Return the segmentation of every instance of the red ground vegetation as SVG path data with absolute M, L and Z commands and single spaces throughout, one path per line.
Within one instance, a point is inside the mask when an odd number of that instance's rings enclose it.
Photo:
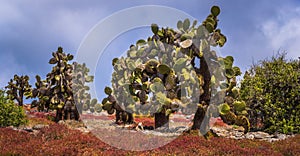
M 30 133 L 21 131 L 16 131 L 9 128 L 0 128 L 0 155 L 171 155 L 248 155 L 300 155 L 300 135 L 296 135 L 295 137 L 282 141 L 271 143 L 262 141 L 248 140 L 237 140 L 222 138 L 213 138 L 207 140 L 194 134 L 184 134 L 179 137 L 170 143 L 154 150 L 139 152 L 120 150 L 102 142 L 91 133 L 87 134 L 84 134 L 77 130 L 72 130 L 62 125 L 57 124 L 41 118 L 31 118 L 29 123 L 45 123 L 51 125 L 48 127 L 42 128 L 38 134 L 34 135 Z

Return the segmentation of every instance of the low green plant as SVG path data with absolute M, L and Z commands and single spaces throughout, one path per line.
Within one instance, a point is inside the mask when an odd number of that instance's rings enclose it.
M 24 124 L 25 124 L 29 121 L 26 118 L 26 116 L 24 110 L 21 106 L 16 105 L 13 101 L 9 99 L 3 90 L 0 90 L 0 127 L 13 126 L 18 126 Z

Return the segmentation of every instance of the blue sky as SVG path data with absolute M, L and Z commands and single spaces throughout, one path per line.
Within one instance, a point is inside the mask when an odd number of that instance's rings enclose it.
M 210 11 L 210 7 L 214 5 L 220 6 L 221 10 L 219 26 L 224 34 L 227 36 L 228 41 L 224 47 L 220 49 L 220 56 L 232 55 L 235 59 L 235 64 L 239 66 L 244 72 L 253 62 L 270 57 L 280 51 L 286 51 L 288 58 L 292 58 L 297 59 L 300 55 L 300 1 L 292 0 L 281 1 L 279 0 L 256 0 L 252 1 L 240 0 L 191 0 L 187 1 L 179 0 L 167 0 L 163 1 L 159 0 L 126 0 L 120 1 L 112 0 L 108 1 L 94 0 L 87 1 L 69 0 L 60 1 L 56 0 L 45 0 L 41 1 L 35 0 L 0 0 L 0 88 L 4 88 L 9 80 L 15 74 L 23 75 L 28 74 L 31 79 L 30 81 L 33 86 L 36 73 L 43 77 L 53 68 L 48 63 L 51 53 L 56 50 L 58 46 L 62 46 L 64 51 L 75 55 L 81 43 L 96 24 L 118 11 L 132 7 L 143 5 L 158 5 L 170 7 L 183 11 L 197 19 L 200 22 L 206 18 Z M 144 27 L 131 30 L 119 35 L 105 49 L 105 53 L 110 54 L 109 57 L 119 56 L 126 51 L 130 44 L 134 43 L 141 38 L 146 38 L 151 34 L 150 27 Z M 98 98 L 102 98 L 103 94 L 97 92 L 102 91 L 104 86 L 109 82 L 111 66 L 110 60 L 100 58 L 95 75 L 95 84 Z M 124 19 L 115 25 L 120 25 L 128 19 Z M 103 71 L 103 64 L 107 64 L 107 70 Z M 177 21 L 173 21 L 175 26 Z

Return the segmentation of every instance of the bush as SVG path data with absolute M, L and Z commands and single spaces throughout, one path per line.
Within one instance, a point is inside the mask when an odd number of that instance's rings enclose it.
M 300 61 L 296 60 L 292 60 L 288 61 L 285 58 L 285 54 L 280 54 L 276 57 L 274 57 L 270 60 L 262 60 L 259 64 L 251 66 L 251 69 L 246 72 L 244 76 L 244 79 L 241 84 L 241 98 L 246 101 L 251 110 L 249 110 L 249 117 L 251 121 L 252 127 L 256 127 L 260 124 L 262 125 L 259 129 L 272 133 L 276 132 L 285 133 L 299 133 L 300 131 Z
M 13 101 L 8 99 L 3 90 L 0 90 L 0 127 L 13 126 L 17 126 L 28 123 L 27 122 L 27 121 L 25 113 L 22 107 L 17 106 Z

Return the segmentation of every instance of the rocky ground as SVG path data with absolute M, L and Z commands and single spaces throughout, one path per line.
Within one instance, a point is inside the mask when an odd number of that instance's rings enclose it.
M 109 116 L 103 113 L 101 114 L 93 115 L 89 115 L 89 118 L 83 119 L 83 122 L 71 121 L 60 121 L 59 124 L 65 125 L 69 128 L 78 130 L 84 133 L 90 133 L 90 132 L 98 134 L 99 133 L 95 132 L 100 130 L 102 135 L 106 134 L 106 132 L 113 131 L 119 133 L 125 131 L 132 133 L 139 132 L 140 134 L 147 135 L 164 137 L 168 137 L 172 138 L 177 137 L 187 130 L 191 125 L 192 116 L 185 116 L 178 114 L 171 116 L 169 125 L 169 129 L 160 128 L 153 130 L 149 130 L 146 124 L 142 122 L 130 125 L 119 125 L 114 123 L 113 116 Z M 261 131 L 253 132 L 249 132 L 245 134 L 242 132 L 244 131 L 243 127 L 233 126 L 228 125 L 224 124 L 225 123 L 220 124 L 220 118 L 213 118 L 210 124 L 211 130 L 215 133 L 220 137 L 222 137 L 240 140 L 241 139 L 253 139 L 266 141 L 271 142 L 282 140 L 293 136 L 295 135 L 275 134 L 269 134 Z M 47 127 L 50 125 L 40 124 L 33 125 L 16 127 L 11 127 L 12 129 L 21 131 L 25 131 L 30 133 L 37 134 L 41 128 Z M 108 133 L 109 136 L 114 133 Z
M 219 127 L 213 126 L 215 127 L 211 127 L 212 131 L 216 133 L 219 137 L 223 137 L 235 139 L 239 140 L 242 139 L 249 139 L 253 140 L 253 139 L 266 141 L 271 142 L 282 140 L 286 139 L 290 137 L 294 137 L 294 135 L 278 134 L 269 134 L 265 132 L 259 131 L 253 132 L 249 132 L 245 134 L 244 134 L 243 130 L 244 131 L 242 127 L 233 128 L 232 126 L 224 127 Z

